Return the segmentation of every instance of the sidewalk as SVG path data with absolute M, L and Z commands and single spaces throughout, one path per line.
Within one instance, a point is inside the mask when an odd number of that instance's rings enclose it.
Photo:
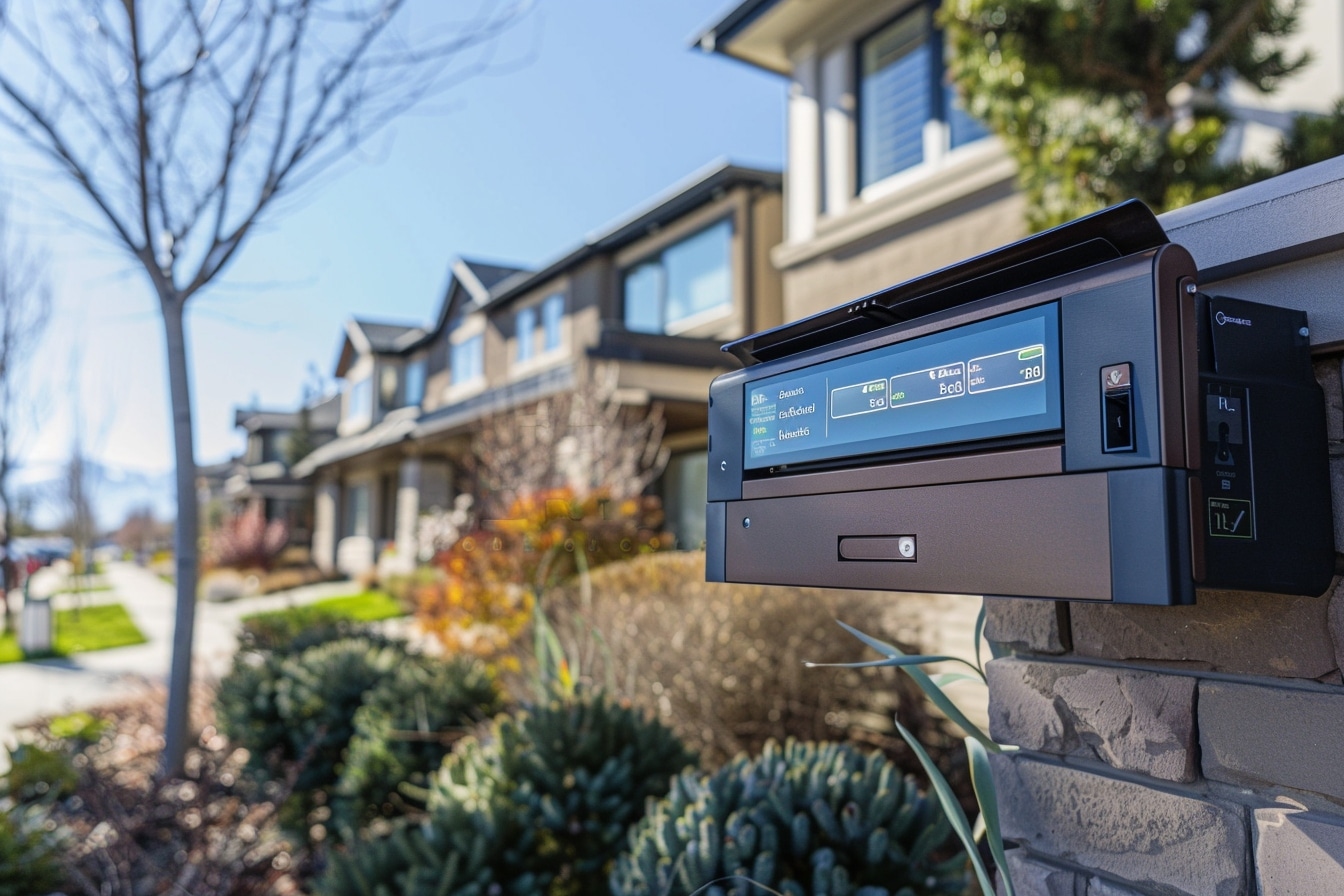
M 113 590 L 88 593 L 84 598 L 89 604 L 120 601 L 148 640 L 146 644 L 81 654 L 68 658 L 0 665 L 0 744 L 13 745 L 15 726 L 38 716 L 61 713 L 132 693 L 152 682 L 166 682 L 171 658 L 175 595 L 174 586 L 132 563 L 109 563 L 105 577 Z M 215 681 L 227 671 L 236 648 L 239 619 L 250 613 L 308 603 L 358 590 L 351 582 L 332 582 L 220 604 L 198 602 L 193 649 L 193 676 L 196 681 Z M 55 597 L 57 608 L 70 607 L 73 596 Z M 0 770 L 7 765 L 7 755 L 0 750 Z

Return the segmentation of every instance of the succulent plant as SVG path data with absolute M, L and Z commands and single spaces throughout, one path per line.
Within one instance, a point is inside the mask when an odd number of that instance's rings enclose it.
M 688 772 L 677 777 L 668 796 L 657 803 L 629 833 L 628 850 L 619 857 L 610 881 L 614 896 L 683 896 L 700 891 L 717 896 L 758 896 L 764 891 L 753 882 L 791 896 L 903 896 L 962 892 L 966 884 L 964 856 L 942 849 L 952 830 L 940 808 L 918 792 L 915 784 L 879 753 L 865 754 L 844 744 L 789 741 L 782 746 L 772 741 L 756 759 L 740 756 L 710 776 Z

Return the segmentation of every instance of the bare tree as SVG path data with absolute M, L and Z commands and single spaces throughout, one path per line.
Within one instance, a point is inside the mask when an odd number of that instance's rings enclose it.
M 496 37 L 523 14 L 523 4 L 481 1 L 464 13 L 434 3 L 438 21 L 408 21 L 407 0 L 101 0 L 0 0 L 0 123 L 52 164 L 91 204 L 97 224 L 144 272 L 158 300 L 164 325 L 176 469 L 176 617 L 163 760 L 165 774 L 178 771 L 185 753 L 197 566 L 197 508 L 188 357 L 183 322 L 186 303 L 221 274 L 278 199 L 314 182 L 374 133 L 421 100 L 489 67 Z
M 486 419 L 473 443 L 472 466 L 480 490 L 482 516 L 501 519 L 518 497 L 547 489 L 568 488 L 581 497 L 600 489 L 617 501 L 640 496 L 665 468 L 668 452 L 661 444 L 665 426 L 661 404 L 645 409 L 622 403 L 617 384 L 616 365 L 594 365 L 583 387 L 551 396 L 529 407 L 496 414 Z
M 30 407 L 20 398 L 24 394 L 21 385 L 46 325 L 50 308 L 50 297 L 45 277 L 45 259 L 10 229 L 7 199 L 0 195 L 0 501 L 3 505 L 3 536 L 6 542 L 15 534 L 17 514 L 10 479 L 17 461 L 20 419 Z M 14 584 L 16 563 L 6 550 L 0 561 L 0 594 L 6 627 L 10 626 L 11 614 L 8 591 Z
M 94 502 L 96 470 L 88 460 L 78 426 L 69 458 L 60 484 L 63 513 L 62 532 L 72 541 L 76 591 L 82 590 L 81 585 L 87 583 L 85 578 L 92 569 L 92 547 L 98 533 Z
M 0 196 L 0 501 L 3 505 L 3 530 L 7 538 L 15 533 L 16 509 L 10 483 L 18 451 L 19 418 L 25 411 L 22 388 L 27 368 L 42 337 L 50 313 L 50 295 L 45 275 L 46 259 L 30 247 L 22 237 L 11 230 L 5 197 Z

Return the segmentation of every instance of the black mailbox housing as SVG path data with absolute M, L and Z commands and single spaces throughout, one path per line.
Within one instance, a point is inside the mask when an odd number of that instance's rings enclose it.
M 1322 392 L 1311 374 L 1307 322 L 1303 313 L 1198 293 L 1195 264 L 1141 203 L 1127 203 L 830 311 L 726 345 L 745 367 L 717 378 L 710 389 L 706 578 L 719 581 L 1158 604 L 1191 603 L 1198 587 L 1315 595 L 1325 591 L 1335 569 Z

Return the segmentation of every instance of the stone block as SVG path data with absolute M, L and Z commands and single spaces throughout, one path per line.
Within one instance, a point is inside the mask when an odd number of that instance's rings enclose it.
M 1094 877 L 1088 881 L 1086 896 L 1146 896 L 1146 894 L 1126 886 L 1102 878 Z
M 1023 757 L 1000 754 L 991 757 L 999 797 L 1001 821 L 1005 838 L 1021 843 L 1036 854 L 1053 857 L 1133 884 L 1138 890 L 1175 890 L 1195 896 L 1250 896 L 1247 866 L 1247 821 L 1241 808 Z
M 1036 751 L 1098 759 L 1118 769 L 1135 771 L 1172 781 L 1190 782 L 1196 778 L 1195 681 L 1192 677 L 1006 658 L 989 662 L 987 669 L 990 691 L 990 733 L 995 740 Z
M 1260 896 L 1315 896 L 1344 893 L 1344 818 L 1330 818 L 1308 814 L 1300 810 L 1284 807 L 1267 807 L 1255 811 L 1256 833 L 1255 860 Z
M 1341 361 L 1338 357 L 1318 358 L 1313 364 L 1313 372 L 1324 393 L 1327 425 L 1327 438 L 1333 442 L 1344 440 L 1344 384 L 1341 379 Z
M 1060 601 L 986 597 L 985 602 L 986 613 L 985 638 L 1000 649 L 1011 652 L 1023 652 L 1056 655 L 1069 651 L 1069 603 Z
M 1210 779 L 1250 787 L 1279 785 L 1318 793 L 1344 800 L 1344 764 L 1339 760 L 1344 742 L 1344 693 L 1320 692 L 1216 681 L 1202 681 L 1198 691 L 1198 718 L 1203 774 Z
M 1007 870 L 1013 885 L 1015 896 L 1087 896 L 1087 880 L 1072 870 L 1057 867 L 1036 859 L 1022 849 L 1011 849 L 1006 854 Z M 1000 896 L 1006 893 L 1000 879 L 998 889 Z
M 1329 602 L 1320 598 L 1279 596 L 1269 599 L 1240 592 L 1199 592 L 1197 605 L 1177 607 L 1118 606 L 1078 603 L 1070 609 L 1073 651 L 1082 656 L 1128 661 L 1151 661 L 1189 664 L 1193 668 L 1232 673 L 1308 679 L 1317 679 L 1340 668 L 1328 621 Z
M 1344 581 L 1338 579 L 1329 600 L 1328 614 L 1329 628 L 1336 653 L 1337 662 L 1344 670 Z M 1336 513 L 1344 512 L 1344 500 L 1336 500 L 1334 504 Z M 1341 522 L 1337 521 L 1336 526 L 1336 532 L 1340 533 L 1342 529 Z M 1344 537 L 1337 533 L 1337 538 Z

